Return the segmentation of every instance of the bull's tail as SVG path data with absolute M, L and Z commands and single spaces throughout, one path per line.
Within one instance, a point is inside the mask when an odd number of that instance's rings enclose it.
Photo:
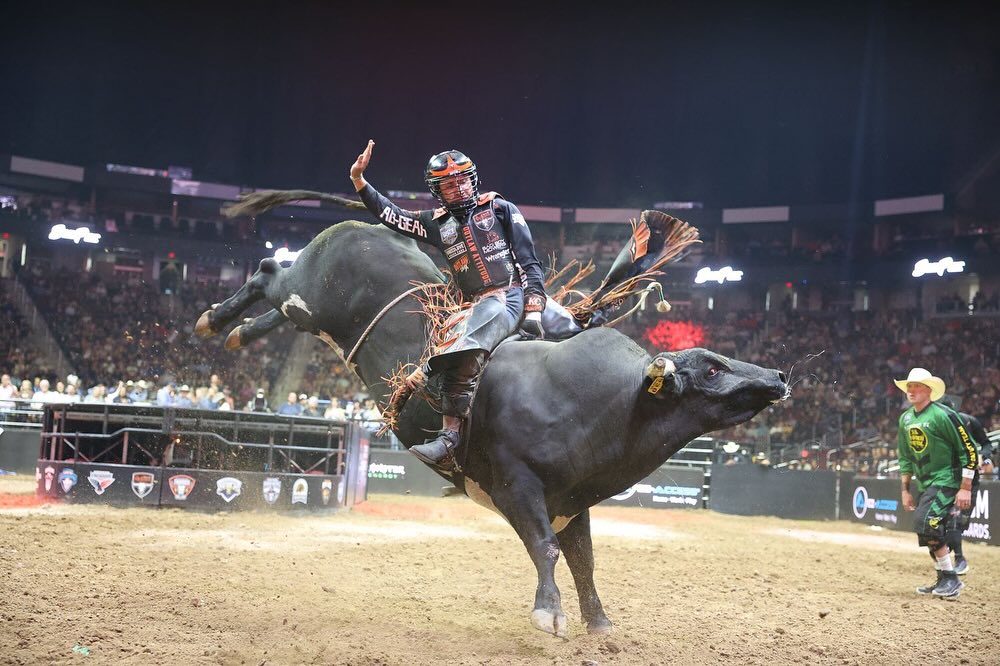
M 221 210 L 222 214 L 229 218 L 233 218 L 241 216 L 257 216 L 273 209 L 281 205 L 295 201 L 323 201 L 341 207 L 354 210 L 366 210 L 362 202 L 331 194 L 305 190 L 271 190 L 247 193 L 241 195 L 239 201 L 230 203 L 224 204 Z

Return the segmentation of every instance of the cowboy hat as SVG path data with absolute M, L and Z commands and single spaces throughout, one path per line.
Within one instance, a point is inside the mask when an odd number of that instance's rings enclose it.
M 921 368 L 913 368 L 906 379 L 902 380 L 894 380 L 894 382 L 899 389 L 906 393 L 908 383 L 920 383 L 930 388 L 931 392 L 930 401 L 937 401 L 945 394 L 946 388 L 944 381 L 937 377 L 932 375 L 928 370 Z

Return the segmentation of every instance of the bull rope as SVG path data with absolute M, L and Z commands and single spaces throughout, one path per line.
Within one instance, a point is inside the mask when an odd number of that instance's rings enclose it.
M 408 296 L 424 288 L 422 286 L 416 286 L 402 293 L 390 302 L 376 315 L 362 334 L 348 355 L 345 359 L 345 366 L 350 367 L 354 357 L 374 327 L 389 310 Z

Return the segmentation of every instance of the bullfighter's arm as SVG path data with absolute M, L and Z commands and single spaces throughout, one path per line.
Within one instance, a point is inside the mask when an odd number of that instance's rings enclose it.
M 525 309 L 526 313 L 541 312 L 545 309 L 546 299 L 543 272 L 539 261 L 536 256 L 534 244 L 529 228 L 524 218 L 515 205 L 509 202 L 500 200 L 498 204 L 506 209 L 503 218 L 509 234 L 514 259 L 520 269 L 525 295 Z

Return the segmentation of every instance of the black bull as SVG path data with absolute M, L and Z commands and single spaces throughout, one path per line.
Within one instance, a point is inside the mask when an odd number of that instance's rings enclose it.
M 591 633 L 611 630 L 594 585 L 589 507 L 640 481 L 696 436 L 744 422 L 788 393 L 783 373 L 725 358 L 700 348 L 651 357 L 627 337 L 612 329 L 593 328 L 563 342 L 528 341 L 502 344 L 491 357 L 475 399 L 469 448 L 462 471 L 448 477 L 475 501 L 503 515 L 517 532 L 537 569 L 538 582 L 531 621 L 537 629 L 562 636 L 567 626 L 553 572 L 560 553 L 564 554 L 578 590 L 583 621 Z M 381 226 L 346 221 L 322 232 L 305 248 L 291 267 L 283 268 L 268 258 L 258 272 L 232 297 L 202 315 L 195 330 L 204 336 L 220 331 L 252 303 L 265 298 L 276 310 L 244 323 L 231 333 L 226 347 L 233 348 L 259 337 L 287 319 L 341 350 L 351 350 L 386 304 L 417 282 L 441 282 L 444 277 L 414 243 Z M 370 331 L 354 357 L 357 372 L 379 403 L 385 405 L 390 391 L 383 380 L 402 362 L 417 362 L 425 345 L 425 325 L 416 302 L 408 297 L 388 310 Z M 400 415 L 397 436 L 407 447 L 420 442 L 439 427 L 440 417 L 422 400 L 410 400 Z

